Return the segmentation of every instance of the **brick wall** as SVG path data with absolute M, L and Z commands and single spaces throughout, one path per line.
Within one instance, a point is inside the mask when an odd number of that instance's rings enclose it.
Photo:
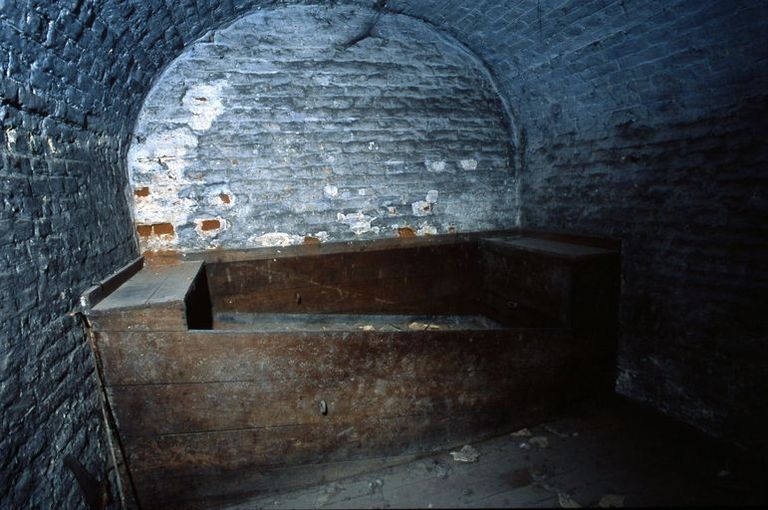
M 71 315 L 81 292 L 138 254 L 124 190 L 126 179 L 117 119 L 125 110 L 107 99 L 108 85 L 97 61 L 99 50 L 84 51 L 96 28 L 84 29 L 93 12 L 69 3 L 0 2 L 0 460 L 0 508 L 76 508 L 85 506 L 74 477 L 62 461 L 70 454 L 95 476 L 114 480 L 103 430 L 98 389 L 91 352 L 79 317 Z
M 484 56 L 525 130 L 525 161 L 521 173 L 521 218 L 524 226 L 614 236 L 624 241 L 623 282 L 618 391 L 734 442 L 767 446 L 761 432 L 768 410 L 766 403 L 766 305 L 768 301 L 766 169 L 768 155 L 764 141 L 768 80 L 768 6 L 764 2 L 590 1 L 464 2 L 457 1 L 391 2 L 389 7 L 431 20 Z
M 517 226 L 516 178 L 510 166 L 510 134 L 506 127 L 503 108 L 481 65 L 423 23 L 403 16 L 379 15 L 374 10 L 346 7 L 295 6 L 259 11 L 192 45 L 164 72 L 144 102 L 127 158 L 135 201 L 134 214 L 143 247 L 184 249 L 235 248 L 303 243 L 306 236 L 325 241 L 359 238 L 395 237 L 404 230 L 417 235 L 497 229 Z

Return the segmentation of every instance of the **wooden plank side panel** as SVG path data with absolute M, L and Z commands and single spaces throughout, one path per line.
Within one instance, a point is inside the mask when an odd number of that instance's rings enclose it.
M 89 319 L 95 332 L 167 331 L 183 332 L 187 330 L 187 323 L 184 302 L 180 301 L 175 303 L 157 304 L 150 307 L 109 311 L 91 315 Z
M 519 426 L 527 425 L 549 414 L 551 410 L 528 408 L 515 409 L 511 406 L 500 413 L 485 416 L 456 414 L 451 416 L 418 415 L 402 417 L 373 417 L 351 423 L 318 424 L 260 429 L 236 430 L 197 434 L 164 436 L 136 443 L 129 447 L 129 456 L 136 486 L 143 508 L 189 508 L 189 502 L 197 500 L 204 507 L 218 498 L 233 497 L 281 490 L 279 473 L 289 466 L 341 461 L 351 461 L 387 455 L 403 456 L 426 453 L 463 444 L 469 440 L 494 435 Z
M 451 313 L 466 309 L 466 290 L 474 275 L 474 245 L 465 243 L 436 247 L 432 246 L 393 250 L 357 252 L 325 255 L 235 262 L 206 266 L 215 311 L 266 312 L 300 312 L 373 313 L 377 312 L 406 313 L 417 309 L 426 314 L 444 307 L 442 313 Z
M 568 392 L 570 385 L 566 385 L 569 375 L 567 359 L 553 360 L 549 365 L 523 368 L 503 367 L 492 372 L 449 373 L 419 378 L 406 374 L 393 374 L 387 379 L 356 376 L 334 381 L 314 380 L 298 380 L 279 385 L 271 382 L 241 382 L 130 386 L 112 387 L 108 391 L 123 437 L 127 441 L 159 435 L 248 428 L 343 422 L 352 422 L 374 416 L 404 416 L 416 414 L 443 416 L 454 414 L 490 413 L 513 402 L 520 404 L 530 398 L 542 398 L 550 387 L 563 387 L 563 393 Z M 327 406 L 326 414 L 321 413 L 319 405 L 322 400 Z
M 397 373 L 424 377 L 449 372 L 458 374 L 489 369 L 493 367 L 527 367 L 546 366 L 551 359 L 558 359 L 574 350 L 568 330 L 547 329 L 373 332 L 360 331 L 344 333 L 322 332 L 270 333 L 208 331 L 172 332 L 97 332 L 96 341 L 102 361 L 107 385 L 159 384 L 252 381 L 267 381 L 278 384 L 293 380 L 340 380 L 356 375 L 385 379 Z
M 536 322 L 552 325 L 568 326 L 570 318 L 571 273 L 573 262 L 569 260 L 520 250 L 511 245 L 485 243 L 481 252 L 481 275 L 484 300 L 487 313 L 495 320 L 509 324 L 515 324 L 515 319 L 520 317 L 520 310 L 524 311 L 522 319 L 535 317 Z
M 443 279 L 437 275 L 427 276 L 390 280 L 383 279 L 372 282 L 353 283 L 337 286 L 311 285 L 287 289 L 271 287 L 249 295 L 220 297 L 213 305 L 215 312 L 235 312 L 246 313 L 252 311 L 271 313 L 347 313 L 370 314 L 382 313 L 399 314 L 477 314 L 477 308 L 462 292 L 458 281 L 449 279 Z
M 567 330 L 501 330 L 473 332 L 422 331 L 395 333 L 362 332 L 343 335 L 330 333 L 274 334 L 197 332 L 185 334 L 153 333 L 99 334 L 98 345 L 108 373 L 112 374 L 110 397 L 127 449 L 128 461 L 143 503 L 183 505 L 189 498 L 214 497 L 264 490 L 276 483 L 272 473 L 291 465 L 420 452 L 473 439 L 526 423 L 536 413 L 546 412 L 570 396 L 575 385 L 569 368 L 580 362 Z M 320 415 L 317 405 L 320 398 L 328 403 L 328 415 Z M 129 384 L 114 385 L 116 379 Z

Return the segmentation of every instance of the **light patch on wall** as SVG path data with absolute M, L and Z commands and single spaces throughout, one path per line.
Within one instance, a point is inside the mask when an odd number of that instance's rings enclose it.
M 251 237 L 249 240 L 254 246 L 261 247 L 282 247 L 300 244 L 304 243 L 305 236 L 302 236 L 285 233 L 275 232 L 268 233 L 258 236 Z
M 429 190 L 425 197 L 425 200 L 421 201 L 417 201 L 412 203 L 412 211 L 415 216 L 425 216 L 429 215 L 433 213 L 433 205 L 437 202 L 439 194 L 437 190 Z
M 371 226 L 372 221 L 376 220 L 378 218 L 365 215 L 361 212 L 347 214 L 339 213 L 337 215 L 337 221 L 340 223 L 347 224 L 352 232 L 358 235 L 366 233 L 373 233 L 378 234 L 380 230 L 378 226 Z
M 334 185 L 326 185 L 323 190 L 324 196 L 328 198 L 338 197 L 338 187 Z
M 11 128 L 6 130 L 6 140 L 7 150 L 11 152 L 15 151 L 15 147 L 17 140 L 18 133 L 15 129 Z
M 162 131 L 131 145 L 128 155 L 128 164 L 132 188 L 137 189 L 148 188 L 152 192 L 140 200 L 134 200 L 134 220 L 138 224 L 146 224 L 169 223 L 177 227 L 187 222 L 188 213 L 195 204 L 192 199 L 179 197 L 180 190 L 191 183 L 183 171 L 196 154 L 199 139 L 187 128 L 179 128 L 174 130 Z M 166 249 L 176 244 L 178 240 L 176 236 L 170 237 L 151 236 L 146 238 L 144 244 L 147 249 Z
M 224 81 L 217 81 L 209 84 L 197 84 L 189 87 L 182 99 L 182 105 L 192 114 L 188 119 L 189 126 L 194 130 L 202 131 L 210 129 L 213 123 L 219 115 L 223 112 L 224 108 L 221 98 L 223 89 L 226 84 Z
M 54 140 L 51 137 L 47 138 L 47 144 L 51 155 L 56 155 L 60 152 Z
M 478 166 L 478 161 L 474 159 L 463 159 L 465 160 L 460 160 L 460 165 L 463 170 L 472 171 L 476 170 Z
M 438 232 L 437 227 L 424 223 L 419 226 L 419 227 L 416 233 L 418 236 L 431 235 L 436 235 Z
M 431 161 L 427 160 L 426 163 L 427 168 L 432 171 L 437 172 L 441 172 L 445 171 L 446 167 L 446 165 L 445 161 Z

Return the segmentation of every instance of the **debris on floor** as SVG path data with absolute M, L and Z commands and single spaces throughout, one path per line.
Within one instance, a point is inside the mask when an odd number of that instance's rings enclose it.
M 407 326 L 412 330 L 434 330 L 441 329 L 440 325 L 428 323 L 418 322 L 412 322 Z
M 581 505 L 570 497 L 567 493 L 559 492 L 557 493 L 558 499 L 558 503 L 561 508 L 581 508 Z
M 464 445 L 458 452 L 453 450 L 450 454 L 456 462 L 476 462 L 479 458 L 480 455 L 478 451 L 470 445 Z
M 370 482 L 369 483 L 369 491 L 372 495 L 378 493 L 376 492 L 381 492 L 382 486 L 383 488 L 384 483 L 381 479 L 377 479 Z
M 534 436 L 520 444 L 519 447 L 526 450 L 531 448 L 531 446 L 535 446 L 541 449 L 545 449 L 550 447 L 549 441 L 546 436 Z
M 315 501 L 315 507 L 319 508 L 329 503 L 330 500 L 335 496 L 345 490 L 341 484 L 337 483 L 332 483 L 327 485 L 317 497 Z M 279 502 L 275 502 L 276 506 Z
M 623 508 L 624 502 L 625 497 L 623 495 L 611 494 L 604 494 L 601 498 L 597 506 L 600 508 Z
M 558 430 L 551 426 L 547 425 L 546 424 L 543 428 L 548 432 L 560 438 L 563 438 L 578 437 L 578 432 L 569 433 L 565 433 Z
M 359 328 L 363 330 L 364 331 L 375 331 L 375 327 L 372 325 L 364 325 Z
M 447 479 L 451 474 L 453 470 L 451 466 L 443 464 L 443 463 L 436 459 L 433 459 L 433 461 L 429 463 L 423 463 L 422 466 L 426 472 L 433 476 L 432 477 L 442 479 Z
M 523 428 L 515 432 L 511 433 L 511 436 L 516 437 L 530 437 L 533 435 L 532 434 L 528 428 Z

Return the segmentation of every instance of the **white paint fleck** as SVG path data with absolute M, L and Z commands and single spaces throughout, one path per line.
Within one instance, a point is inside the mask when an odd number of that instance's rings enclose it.
M 328 241 L 330 237 L 327 231 L 320 231 L 313 234 L 311 236 L 316 238 L 323 243 Z
M 14 151 L 17 140 L 18 134 L 15 128 L 10 129 L 6 130 L 6 143 L 8 151 Z
M 438 232 L 437 227 L 425 223 L 420 225 L 416 232 L 417 236 L 432 235 L 436 235 Z
M 326 185 L 323 189 L 324 196 L 328 198 L 338 197 L 338 187 L 334 185 Z
M 425 201 L 418 201 L 412 203 L 412 211 L 415 216 L 426 216 L 432 213 L 432 203 Z
M 367 190 L 364 188 L 360 188 L 362 189 L 358 189 L 358 195 L 361 196 L 365 196 L 367 194 Z
M 429 190 L 425 198 L 426 201 L 430 203 L 436 203 L 438 199 L 439 194 L 437 190 Z
M 463 159 L 465 160 L 460 160 L 460 165 L 463 170 L 472 171 L 476 170 L 478 165 L 478 161 L 474 159 Z
M 184 95 L 182 99 L 182 105 L 192 114 L 186 121 L 193 130 L 209 130 L 216 118 L 223 112 L 224 108 L 221 98 L 223 89 L 226 83 L 223 81 L 217 81 L 209 84 L 201 83 L 190 87 Z
M 52 155 L 55 155 L 59 153 L 59 149 L 57 148 L 53 139 L 49 137 L 48 139 L 47 137 L 47 143 L 49 150 Z
M 273 232 L 249 238 L 249 242 L 258 247 L 275 247 L 279 246 L 284 247 L 303 243 L 305 237 L 292 234 L 276 232 Z
M 427 167 L 431 170 L 437 172 L 441 172 L 445 170 L 446 164 L 444 161 L 427 161 Z
M 375 226 L 371 226 L 371 222 L 378 218 L 365 215 L 361 212 L 347 214 L 337 213 L 337 222 L 349 225 L 350 229 L 357 235 L 369 232 L 372 232 L 378 234 L 380 229 Z

